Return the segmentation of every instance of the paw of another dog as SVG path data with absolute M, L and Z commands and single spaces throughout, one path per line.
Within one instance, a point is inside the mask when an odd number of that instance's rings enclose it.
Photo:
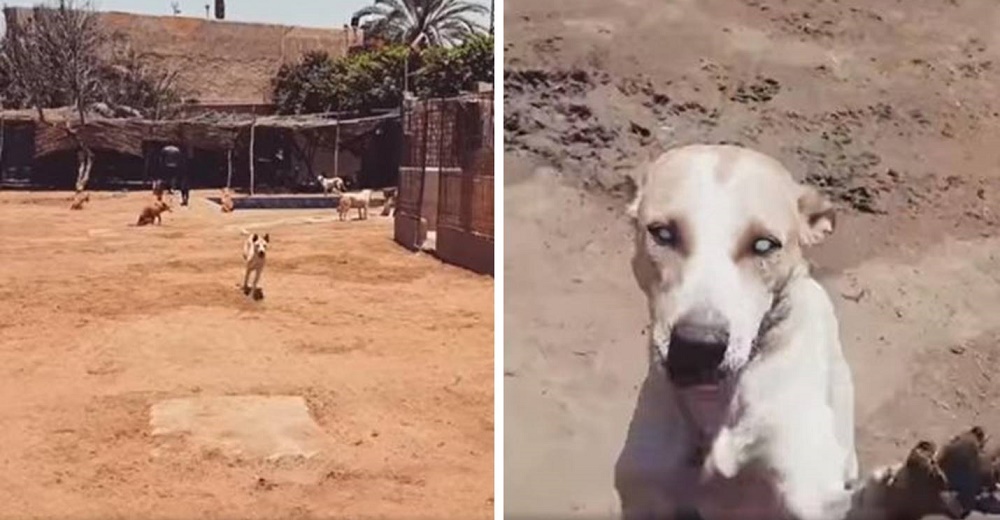
M 262 289 L 258 288 L 253 291 L 253 298 L 255 301 L 259 301 L 263 299 L 264 295 Z

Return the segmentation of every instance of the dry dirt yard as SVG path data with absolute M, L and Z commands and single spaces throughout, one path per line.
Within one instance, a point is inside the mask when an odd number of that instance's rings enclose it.
M 820 186 L 842 209 L 837 233 L 810 256 L 837 309 L 844 344 L 856 381 L 859 452 L 864 469 L 900 459 L 919 436 L 941 441 L 976 422 L 1000 439 L 1000 242 L 997 232 L 1000 190 L 1000 7 L 988 0 L 917 0 L 904 2 L 857 0 L 610 0 L 543 2 L 508 0 L 505 12 L 505 507 L 509 518 L 605 517 L 618 508 L 611 477 L 645 369 L 647 310 L 629 269 L 631 231 L 623 217 L 628 173 L 667 148 L 692 142 L 739 143 L 779 157 L 801 180 Z
M 0 193 L 0 484 L 0 518 L 489 518 L 493 509 L 493 281 L 398 247 L 391 239 L 392 219 L 374 216 L 368 221 L 338 222 L 333 210 L 250 210 L 224 215 L 200 193 L 192 194 L 192 206 L 165 214 L 162 227 L 129 227 L 151 195 L 96 193 L 84 211 L 70 211 L 67 193 Z M 272 242 L 262 282 L 265 300 L 255 303 L 242 295 L 241 228 L 270 233 Z

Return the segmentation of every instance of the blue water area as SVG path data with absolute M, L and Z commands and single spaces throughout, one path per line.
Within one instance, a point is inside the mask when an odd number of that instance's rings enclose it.
M 339 202 L 340 196 L 295 197 L 269 196 L 265 197 L 233 197 L 234 210 L 257 209 L 335 209 Z M 221 204 L 221 197 L 210 197 L 207 199 L 216 204 Z

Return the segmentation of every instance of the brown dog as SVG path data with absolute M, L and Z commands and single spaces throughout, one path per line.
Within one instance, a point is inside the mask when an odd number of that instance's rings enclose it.
M 221 202 L 221 211 L 224 213 L 229 213 L 233 211 L 234 207 L 234 203 L 230 192 L 228 188 L 222 189 Z
M 76 193 L 70 207 L 71 210 L 79 210 L 83 209 L 84 204 L 90 201 L 89 192 L 84 191 Z
M 172 211 L 169 205 L 165 202 L 161 201 L 157 201 L 150 205 L 145 207 L 140 214 L 136 226 L 142 226 L 152 224 L 155 222 L 159 226 L 162 222 L 161 214 L 164 212 Z

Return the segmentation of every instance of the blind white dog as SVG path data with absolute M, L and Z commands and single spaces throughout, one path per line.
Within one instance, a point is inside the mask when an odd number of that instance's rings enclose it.
M 854 393 L 850 369 L 842 352 L 834 309 L 826 291 L 811 277 L 802 250 L 820 242 L 835 229 L 834 207 L 812 188 L 798 184 L 777 160 L 741 147 L 696 145 L 675 149 L 661 156 L 637 180 L 637 196 L 630 208 L 635 226 L 634 274 L 649 303 L 652 360 L 616 470 L 615 480 L 625 519 L 701 517 L 707 519 L 749 518 L 822 520 L 860 517 L 880 508 L 876 492 L 859 501 L 858 470 L 854 433 Z M 884 481 L 885 472 L 874 475 L 871 481 Z

